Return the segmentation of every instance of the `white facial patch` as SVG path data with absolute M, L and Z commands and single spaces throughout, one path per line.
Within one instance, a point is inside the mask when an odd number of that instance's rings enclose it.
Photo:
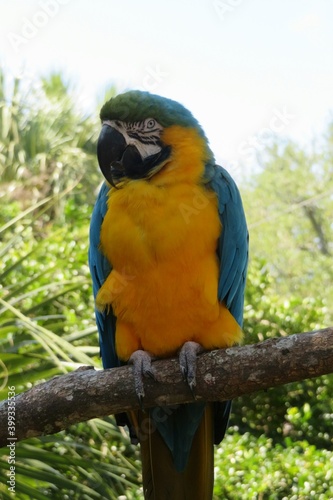
M 157 121 L 152 118 L 148 118 L 143 121 L 128 123 L 117 120 L 106 120 L 102 123 L 109 125 L 121 133 L 125 140 L 127 145 L 132 145 L 137 148 L 143 160 L 144 159 L 161 151 L 160 136 L 163 128 Z

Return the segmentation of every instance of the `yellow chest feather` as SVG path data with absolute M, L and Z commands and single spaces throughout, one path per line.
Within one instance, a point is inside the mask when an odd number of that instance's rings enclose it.
M 184 260 L 185 256 L 192 259 L 201 258 L 203 253 L 208 252 L 215 255 L 216 244 L 221 228 L 217 212 L 215 194 L 202 187 L 186 184 L 166 188 L 156 186 L 145 181 L 132 181 L 125 188 L 112 192 L 109 198 L 108 209 L 102 228 L 101 238 L 102 248 L 114 268 L 120 269 L 124 268 L 129 269 L 133 272 L 138 272 L 162 262 L 168 262 L 177 265 Z
M 215 194 L 196 184 L 184 183 L 166 187 L 154 185 L 148 181 L 130 181 L 123 189 L 110 191 L 107 212 L 101 230 L 101 248 L 111 264 L 113 269 L 97 296 L 97 306 L 102 309 L 111 305 L 117 318 L 116 345 L 119 357 L 126 360 L 134 350 L 142 348 L 158 356 L 166 356 L 174 353 L 186 340 L 196 340 L 206 348 L 223 347 L 239 340 L 241 336 L 240 329 L 226 308 L 218 302 L 217 293 L 219 265 L 216 253 L 217 240 L 222 229 L 219 219 Z

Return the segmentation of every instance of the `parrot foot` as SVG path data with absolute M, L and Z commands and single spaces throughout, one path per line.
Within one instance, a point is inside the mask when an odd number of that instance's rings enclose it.
M 194 389 L 196 385 L 196 367 L 197 355 L 204 350 L 202 346 L 198 343 L 193 341 L 185 342 L 180 351 L 179 360 L 180 366 L 184 380 L 188 385 L 195 400 L 195 394 Z
M 152 356 L 146 351 L 142 350 L 138 350 L 133 352 L 129 359 L 129 364 L 133 364 L 133 371 L 135 391 L 137 395 L 141 409 L 143 409 L 143 401 L 145 394 L 143 382 L 143 377 L 149 377 L 154 380 L 157 380 L 152 365 Z

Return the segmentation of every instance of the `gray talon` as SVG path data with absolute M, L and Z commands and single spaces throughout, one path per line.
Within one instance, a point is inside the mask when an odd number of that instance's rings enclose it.
M 180 351 L 179 357 L 179 361 L 181 370 L 184 380 L 188 385 L 192 393 L 195 399 L 195 394 L 194 389 L 196 385 L 196 367 L 197 355 L 204 350 L 201 345 L 193 341 L 187 341 L 182 347 Z
M 151 368 L 150 370 L 149 370 L 145 372 L 144 371 L 144 376 L 148 377 L 155 381 L 157 380 L 155 373 Z
M 181 370 L 184 382 L 187 382 L 187 370 L 184 366 L 180 365 Z
M 145 394 L 143 381 L 143 377 L 149 377 L 154 380 L 157 380 L 152 366 L 152 358 L 148 352 L 142 350 L 138 350 L 133 352 L 129 359 L 129 364 L 133 364 L 133 371 L 135 391 L 139 400 L 140 408 L 143 409 L 143 402 Z

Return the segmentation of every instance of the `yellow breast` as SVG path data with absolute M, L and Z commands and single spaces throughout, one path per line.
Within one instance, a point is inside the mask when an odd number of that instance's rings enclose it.
M 192 161 L 194 175 L 178 176 L 175 182 L 175 162 L 163 173 L 150 181 L 140 180 L 130 181 L 120 189 L 110 189 L 108 208 L 101 230 L 101 248 L 111 264 L 113 269 L 97 296 L 97 306 L 102 309 L 111 305 L 117 318 L 116 335 L 116 345 L 118 356 L 126 361 L 135 349 L 142 348 L 157 356 L 167 356 L 174 353 L 188 340 L 194 340 L 202 344 L 205 348 L 224 347 L 240 340 L 242 333 L 236 322 L 224 306 L 218 302 L 217 293 L 219 264 L 216 253 L 217 242 L 222 229 L 219 219 L 215 194 L 201 185 L 198 178 L 203 170 L 203 162 L 199 157 L 198 164 Z

